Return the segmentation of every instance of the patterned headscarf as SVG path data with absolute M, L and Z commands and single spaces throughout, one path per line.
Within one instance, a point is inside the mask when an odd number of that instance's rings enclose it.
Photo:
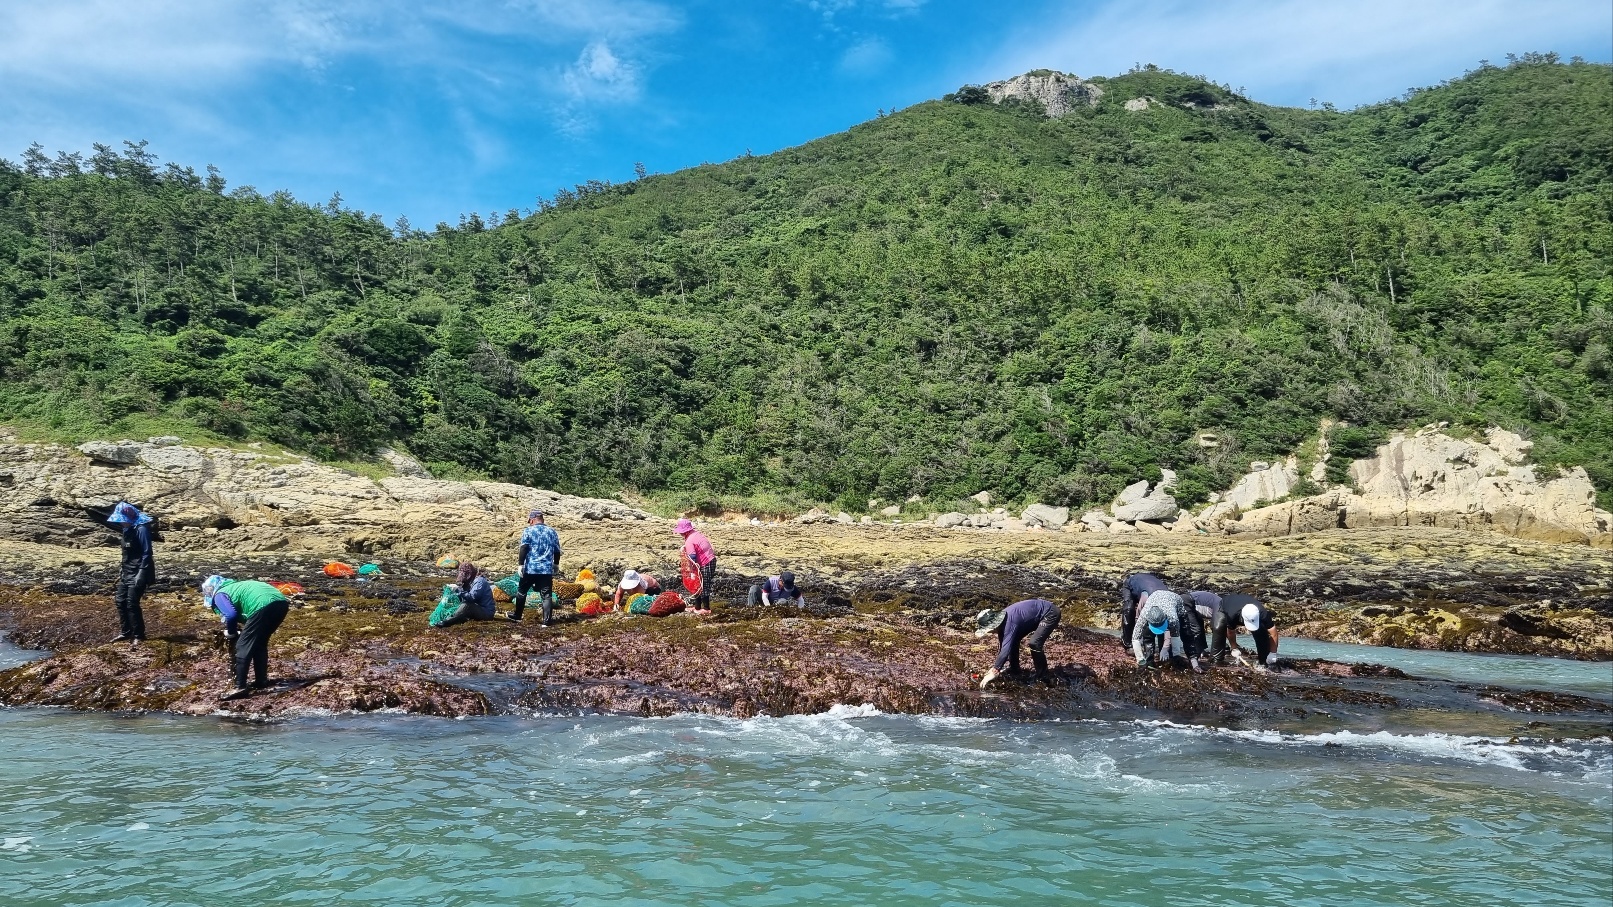
M 152 518 L 142 512 L 131 504 L 126 502 L 120 502 L 114 509 L 112 515 L 108 518 L 107 523 L 115 525 L 121 524 L 131 527 L 145 524 L 151 522 Z
M 460 564 L 456 578 L 456 582 L 462 590 L 469 591 L 470 586 L 475 580 L 479 574 L 479 568 L 473 563 L 467 561 Z
M 212 599 L 219 589 L 229 581 L 220 575 L 211 575 L 201 584 L 201 589 L 204 600 L 204 603 L 211 604 Z

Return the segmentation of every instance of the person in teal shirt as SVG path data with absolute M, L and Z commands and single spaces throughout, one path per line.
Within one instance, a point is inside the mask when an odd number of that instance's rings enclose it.
M 234 688 L 221 699 L 228 700 L 250 695 L 247 679 L 249 665 L 254 671 L 254 688 L 268 685 L 268 642 L 288 613 L 289 601 L 278 589 L 264 582 L 253 580 L 233 581 L 218 575 L 208 577 L 202 585 L 203 597 L 208 606 L 221 616 L 226 638 L 234 641 Z

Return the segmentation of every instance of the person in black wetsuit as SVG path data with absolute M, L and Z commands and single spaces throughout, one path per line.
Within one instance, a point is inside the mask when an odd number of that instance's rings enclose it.
M 1017 602 L 998 612 L 987 609 L 977 615 L 977 637 L 984 637 L 995 632 L 1001 641 L 999 654 L 981 682 L 982 690 L 999 676 L 1005 667 L 1010 667 L 1016 673 L 1020 671 L 1019 646 L 1023 640 L 1030 650 L 1037 679 L 1045 683 L 1052 682 L 1044 647 L 1052 632 L 1058 626 L 1061 616 L 1060 609 L 1050 601 L 1038 599 Z
M 115 507 L 107 522 L 121 531 L 121 564 L 115 594 L 115 600 L 120 622 L 120 631 L 113 641 L 129 641 L 134 644 L 144 643 L 146 632 L 140 602 L 146 589 L 155 579 L 155 571 L 151 530 L 152 518 L 125 501 Z
M 1256 647 L 1256 670 L 1264 670 L 1277 665 L 1278 634 L 1274 613 L 1265 605 L 1253 601 L 1243 605 L 1240 611 L 1241 624 L 1252 634 Z
M 1126 576 L 1120 584 L 1121 600 L 1120 614 L 1121 630 L 1120 642 L 1123 649 L 1130 650 L 1137 614 L 1150 592 L 1165 590 L 1167 586 L 1163 580 L 1153 574 L 1144 572 L 1135 572 Z

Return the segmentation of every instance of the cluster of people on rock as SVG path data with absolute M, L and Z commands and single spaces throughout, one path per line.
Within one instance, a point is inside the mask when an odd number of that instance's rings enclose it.
M 1249 663 L 1237 637 L 1240 627 L 1250 633 L 1256 648 L 1254 668 L 1263 671 L 1277 664 L 1278 631 L 1272 610 L 1250 595 L 1239 593 L 1220 594 L 1206 590 L 1171 590 L 1163 580 L 1149 572 L 1133 572 L 1120 581 L 1121 646 L 1132 652 L 1139 670 L 1175 665 L 1203 674 L 1202 661 Z M 1024 643 L 1031 653 L 1036 678 L 1048 683 L 1051 679 L 1044 647 L 1061 620 L 1059 607 L 1046 599 L 1030 599 L 1013 604 L 1000 611 L 986 609 L 977 614 L 978 638 L 995 633 L 1000 641 L 999 653 L 979 684 L 983 690 L 1006 670 L 1020 672 L 1019 646 Z

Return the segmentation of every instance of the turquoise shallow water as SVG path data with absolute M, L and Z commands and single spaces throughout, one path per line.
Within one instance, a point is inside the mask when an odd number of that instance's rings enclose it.
M 1141 905 L 1606 904 L 1613 892 L 1613 741 L 1512 743 L 1444 735 L 1334 734 L 1302 736 L 1133 722 L 1042 724 L 887 716 L 844 706 L 829 715 L 775 719 L 500 718 L 457 721 L 394 716 L 308 718 L 275 724 L 0 709 L 0 903 L 12 905 L 301 903 L 446 904 L 1137 904 Z

